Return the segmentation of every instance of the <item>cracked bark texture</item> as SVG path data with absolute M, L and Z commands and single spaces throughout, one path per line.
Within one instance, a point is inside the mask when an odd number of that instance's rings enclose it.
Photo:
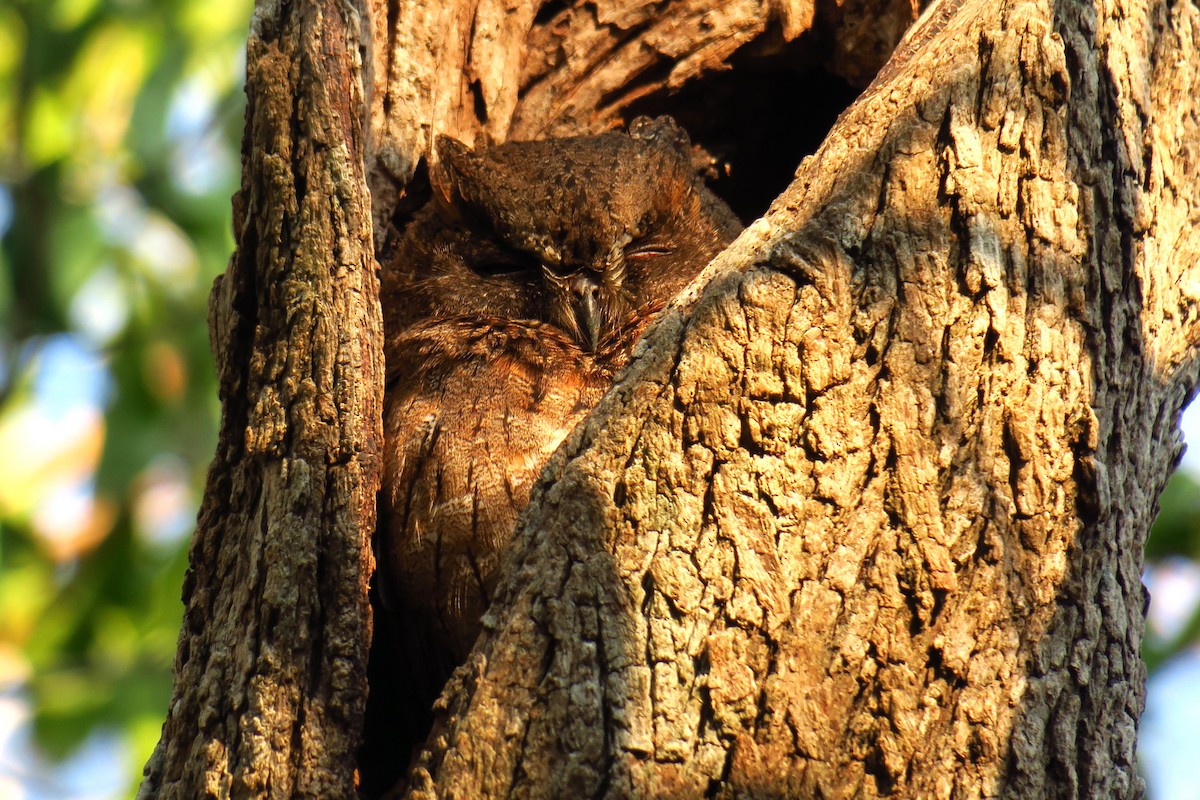
M 1141 549 L 1162 488 L 1179 455 L 1178 411 L 1197 387 L 1199 323 L 1200 16 L 1194 3 L 967 2 L 913 34 L 903 54 L 840 120 L 772 209 L 719 258 L 651 331 L 616 386 L 553 458 L 520 527 L 504 583 L 474 652 L 439 701 L 440 717 L 407 789 L 411 797 L 1139 797 L 1133 747 L 1143 702 Z
M 248 44 L 247 105 L 242 187 L 234 201 L 235 254 L 210 295 L 210 325 L 223 409 L 218 451 L 208 477 L 183 592 L 185 615 L 175 663 L 173 696 L 158 747 L 147 764 L 139 798 L 262 797 L 353 797 L 354 760 L 362 719 L 370 613 L 366 588 L 372 565 L 369 545 L 379 484 L 383 371 L 381 321 L 363 156 L 365 120 L 358 13 L 350 2 L 299 1 L 258 4 Z

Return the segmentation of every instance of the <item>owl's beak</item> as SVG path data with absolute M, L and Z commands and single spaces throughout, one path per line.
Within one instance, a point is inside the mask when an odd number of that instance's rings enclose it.
M 575 317 L 581 338 L 581 342 L 587 351 L 594 351 L 598 346 L 603 326 L 603 313 L 600 302 L 600 285 L 596 278 L 586 274 L 581 274 L 573 278 L 569 283 Z

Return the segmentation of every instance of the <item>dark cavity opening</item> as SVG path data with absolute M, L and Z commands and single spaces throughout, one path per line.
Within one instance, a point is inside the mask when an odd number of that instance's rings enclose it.
M 640 115 L 670 115 L 686 129 L 693 140 L 717 160 L 717 174 L 709 185 L 745 221 L 755 220 L 790 183 L 802 159 L 816 150 L 842 111 L 861 93 L 860 89 L 820 67 L 826 56 L 817 35 L 804 36 L 785 44 L 777 32 L 769 32 L 734 53 L 729 70 L 702 77 L 675 91 L 662 90 L 634 101 L 625 112 L 626 123 Z

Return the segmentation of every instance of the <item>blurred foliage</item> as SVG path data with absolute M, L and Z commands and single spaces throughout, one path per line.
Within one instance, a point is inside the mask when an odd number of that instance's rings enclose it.
M 1180 469 L 1173 475 L 1160 498 L 1160 513 L 1153 526 L 1146 551 L 1147 560 L 1158 560 L 1174 556 L 1180 556 L 1200 562 L 1200 480 L 1195 473 Z M 1194 443 L 1194 447 L 1200 447 L 1200 443 Z
M 1172 575 L 1178 576 L 1178 582 L 1193 587 L 1194 593 L 1200 590 L 1200 534 L 1200 475 L 1182 469 L 1174 473 L 1160 498 L 1160 513 L 1152 528 L 1146 551 L 1147 566 L 1151 585 L 1162 584 L 1171 579 Z M 1200 645 L 1200 602 L 1195 602 L 1196 594 L 1189 593 L 1193 601 L 1189 610 L 1186 593 L 1179 613 L 1172 613 L 1176 618 L 1166 625 L 1156 623 L 1157 614 L 1152 613 L 1143 647 L 1143 655 L 1150 670 L 1154 670 L 1186 649 Z M 1152 603 L 1170 598 L 1165 590 L 1161 598 L 1152 587 Z M 1200 443 L 1193 443 L 1193 447 L 1200 447 Z M 1172 604 L 1179 602 L 1170 597 Z
M 130 787 L 157 739 L 169 697 L 171 664 L 182 612 L 180 589 L 204 470 L 214 450 L 218 407 L 206 326 L 207 291 L 232 251 L 229 198 L 237 187 L 245 36 L 251 14 L 251 0 L 11 0 L 0 7 L 0 444 L 6 457 L 0 468 L 0 691 L 30 699 L 37 746 L 53 758 L 68 755 L 98 729 L 118 730 L 128 743 Z

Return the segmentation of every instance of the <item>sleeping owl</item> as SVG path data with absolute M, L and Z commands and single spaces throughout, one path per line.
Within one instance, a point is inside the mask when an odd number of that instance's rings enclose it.
M 549 456 L 603 394 L 653 315 L 731 241 L 741 227 L 732 212 L 705 187 L 693 168 L 687 137 L 669 118 L 639 119 L 625 132 L 472 149 L 444 136 L 436 143 L 444 191 L 415 216 L 384 263 L 382 290 L 386 337 L 385 461 L 377 546 L 381 592 L 409 667 L 411 689 L 432 701 L 446 676 L 471 648 L 497 580 L 497 569 L 534 482 Z

